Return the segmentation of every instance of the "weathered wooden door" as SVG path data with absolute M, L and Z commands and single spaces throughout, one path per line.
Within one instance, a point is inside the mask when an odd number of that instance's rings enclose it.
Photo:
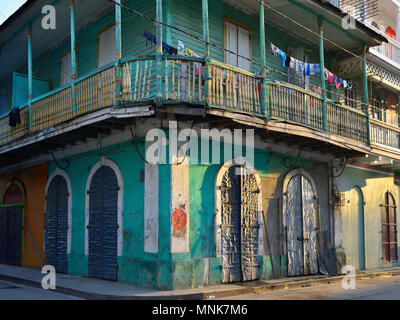
M 45 229 L 45 242 L 46 264 L 54 266 L 57 273 L 67 273 L 67 252 L 68 230 L 68 188 L 66 180 L 62 176 L 58 175 L 52 181 L 49 186 L 46 200 Z
M 258 199 L 259 189 L 254 174 L 246 172 L 246 168 L 236 166 L 230 167 L 223 177 L 221 188 L 222 201 L 221 206 L 222 221 L 221 240 L 222 244 L 221 249 L 223 277 L 223 282 L 228 283 L 254 280 L 258 278 L 259 269 L 258 258 Z
M 283 221 L 286 232 L 286 247 L 288 263 L 288 276 L 295 276 L 313 274 L 318 273 L 317 246 L 317 200 L 312 185 L 308 179 L 301 175 L 296 175 L 288 182 L 286 193 L 284 199 L 284 210 Z
M 392 263 L 398 261 L 398 256 L 397 249 L 398 251 L 397 236 L 397 228 L 396 215 L 397 207 L 394 198 L 390 192 L 386 192 L 384 198 L 384 202 L 382 205 L 381 221 L 382 225 L 382 258 L 384 263 Z
M 4 264 L 20 266 L 21 264 L 22 226 L 22 217 L 23 207 L 19 206 L 13 206 L 11 207 L 6 207 L 0 208 L 0 263 Z
M 118 192 L 119 188 L 117 178 L 113 170 L 107 166 L 102 166 L 94 175 L 91 181 L 89 195 L 89 264 L 89 276 L 92 277 L 110 280 L 117 280 L 117 272 L 118 268 L 117 261 L 118 214 Z

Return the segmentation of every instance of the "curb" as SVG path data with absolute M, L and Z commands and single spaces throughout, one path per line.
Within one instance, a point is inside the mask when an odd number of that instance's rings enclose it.
M 53 291 L 55 292 L 80 298 L 87 300 L 211 300 L 221 298 L 251 294 L 257 294 L 261 293 L 318 286 L 324 284 L 332 284 L 342 281 L 345 275 L 341 275 L 315 279 L 297 280 L 274 283 L 252 286 L 251 283 L 245 284 L 240 288 L 189 294 L 185 294 L 152 296 L 126 296 L 112 295 L 93 293 L 59 286 Z M 356 275 L 356 280 L 370 280 L 385 277 L 400 276 L 400 269 L 367 273 L 360 273 Z M 36 281 L 0 274 L 0 280 L 11 282 L 37 288 L 42 288 L 41 283 Z

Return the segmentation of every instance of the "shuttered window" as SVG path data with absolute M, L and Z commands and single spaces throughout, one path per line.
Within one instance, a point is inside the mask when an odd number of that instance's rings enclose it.
M 72 81 L 72 76 L 71 57 L 71 52 L 66 53 L 61 59 L 61 86 L 64 86 L 68 84 Z
M 99 34 L 98 43 L 98 66 L 99 68 L 104 66 L 114 61 L 115 57 L 115 49 L 116 39 L 115 30 L 115 26 L 112 26 Z
M 381 217 L 382 227 L 382 258 L 384 263 L 398 262 L 397 243 L 397 228 L 396 213 L 397 209 L 396 204 L 394 198 L 390 192 L 386 192 L 382 206 L 382 213 Z
M 229 21 L 226 21 L 226 27 L 225 48 L 233 53 L 226 52 L 226 63 L 246 70 L 250 72 L 250 61 L 246 59 L 250 59 L 250 32 L 244 28 L 237 25 Z

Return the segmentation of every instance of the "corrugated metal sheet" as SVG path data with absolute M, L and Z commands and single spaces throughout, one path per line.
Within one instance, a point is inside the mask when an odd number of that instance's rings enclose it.
M 117 215 L 118 183 L 117 178 L 113 170 L 107 166 L 102 166 L 94 175 L 90 185 L 89 206 L 89 276 L 99 278 L 110 280 L 117 280 L 117 272 L 118 268 L 117 261 L 117 234 L 118 226 Z
M 49 185 L 46 204 L 45 225 L 45 241 L 46 263 L 48 265 L 53 265 L 58 273 L 67 273 L 67 257 L 68 211 L 68 190 L 67 183 L 62 176 L 56 176 Z

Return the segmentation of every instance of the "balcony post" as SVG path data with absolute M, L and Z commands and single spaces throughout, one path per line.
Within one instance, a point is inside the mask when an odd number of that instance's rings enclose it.
M 156 55 L 157 75 L 157 79 L 156 86 L 157 84 L 156 105 L 157 107 L 161 107 L 163 103 L 163 89 L 162 91 L 163 85 L 163 61 L 162 63 L 163 54 L 162 37 L 163 39 L 162 30 L 162 22 L 163 18 L 162 7 L 162 0 L 156 0 L 156 20 L 160 22 L 156 24 Z
M 72 82 L 71 86 L 72 92 L 72 98 L 73 112 L 77 112 L 77 108 L 76 89 L 75 82 L 77 78 L 76 57 L 76 50 L 75 29 L 75 8 L 74 4 L 75 0 L 70 0 L 70 22 L 71 44 L 71 66 Z
M 369 104 L 368 83 L 367 62 L 367 55 L 368 49 L 366 45 L 364 45 L 363 48 L 363 77 L 364 97 L 365 112 L 366 120 L 367 140 L 367 144 L 370 145 L 370 126 L 369 119 L 370 121 L 369 108 Z
M 210 73 L 210 56 L 209 33 L 209 28 L 208 5 L 208 0 L 202 0 L 202 12 L 203 34 L 203 38 L 205 45 L 204 50 L 205 48 L 204 57 L 205 61 L 204 76 L 204 95 L 207 101 L 209 102 L 209 93 L 210 79 L 209 81 Z
M 264 11 L 264 7 L 263 0 L 260 4 L 260 22 L 259 20 L 260 26 L 260 44 L 261 56 L 262 70 L 261 77 L 262 75 L 261 88 L 261 92 L 260 111 L 262 115 L 265 115 L 266 111 L 266 74 L 265 70 L 266 62 L 266 57 L 265 36 L 265 26 Z
M 320 38 L 319 36 L 320 66 L 320 71 L 322 98 L 322 120 L 323 130 L 325 131 L 327 130 L 326 101 L 326 94 L 325 79 L 324 68 L 325 70 L 324 53 L 324 42 L 323 35 L 324 37 L 323 26 L 323 21 L 321 16 L 318 17 L 319 32 Z
M 121 64 L 120 64 L 122 56 L 122 47 L 121 24 L 122 26 L 121 19 L 122 21 L 121 14 L 121 0 L 116 0 L 115 9 L 115 25 L 116 39 L 115 56 L 116 78 L 116 88 L 115 86 L 116 94 L 116 105 L 122 105 L 122 79 Z
M 31 100 L 33 99 L 33 73 L 32 66 L 33 68 L 32 57 L 32 25 L 29 25 L 28 28 L 27 36 L 28 44 L 28 95 L 29 115 L 29 130 L 30 132 L 33 126 L 33 122 L 32 115 L 33 117 L 33 112 L 31 104 Z

